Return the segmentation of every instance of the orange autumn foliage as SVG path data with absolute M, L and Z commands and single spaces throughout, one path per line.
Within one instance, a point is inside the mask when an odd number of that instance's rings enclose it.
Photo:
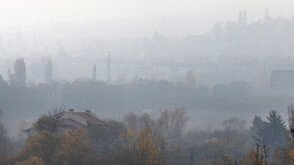
M 142 132 L 141 130 L 140 138 L 139 136 L 138 142 L 135 148 L 136 154 L 136 162 L 137 160 L 139 164 L 140 163 L 151 165 L 155 165 L 160 164 L 161 161 L 159 153 L 160 142 L 160 138 L 159 137 L 155 137 L 153 140 L 151 136 L 150 128 L 145 128 Z
M 125 158 L 121 158 L 118 162 L 118 164 L 130 164 L 151 165 L 162 165 L 166 164 L 163 154 L 162 145 L 163 147 L 163 139 L 158 136 L 152 136 L 150 128 L 149 129 L 148 127 L 144 129 L 139 133 L 133 130 L 129 130 L 126 135 L 122 137 L 123 145 L 124 150 L 121 153 L 121 155 L 124 155 L 125 153 L 129 153 Z
M 59 150 L 56 155 L 59 163 L 63 165 L 78 165 L 83 164 L 83 161 L 90 155 L 92 150 L 89 137 L 88 136 L 85 130 L 81 129 L 77 129 L 79 130 L 69 130 L 66 135 L 61 135 L 60 137 L 61 141 L 61 145 Z
M 53 164 L 53 159 L 54 161 L 55 154 L 58 149 L 60 145 L 60 141 L 58 137 L 47 132 L 42 132 L 39 136 L 33 137 L 30 138 L 25 147 L 21 152 L 19 155 L 19 159 L 22 160 L 28 160 L 29 158 L 33 159 L 34 157 L 39 158 L 47 165 Z
M 16 165 L 45 165 L 41 158 L 38 158 L 34 156 L 29 157 L 27 160 L 25 160 L 19 163 L 16 163 Z

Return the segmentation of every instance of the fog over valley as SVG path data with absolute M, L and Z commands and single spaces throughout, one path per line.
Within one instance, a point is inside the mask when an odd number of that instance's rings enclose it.
M 104 0 L 59 0 L 45 1 L 29 0 L 25 2 L 13 0 L 0 2 L 0 164 L 7 165 L 133 165 L 137 164 L 148 165 L 182 164 L 195 165 L 258 165 L 293 164 L 294 152 L 294 55 L 294 1 L 258 0 L 237 1 L 233 0 L 184 1 Z

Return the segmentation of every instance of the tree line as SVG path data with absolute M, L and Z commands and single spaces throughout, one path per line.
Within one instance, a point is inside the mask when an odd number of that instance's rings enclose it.
M 159 117 L 154 118 L 147 114 L 138 115 L 134 113 L 125 114 L 122 122 L 111 120 L 104 120 L 104 125 L 92 125 L 84 129 L 64 129 L 61 120 L 61 115 L 64 111 L 64 108 L 56 108 L 40 116 L 33 124 L 30 132 L 26 138 L 23 138 L 18 141 L 8 138 L 5 128 L 1 125 L 0 148 L 0 164 L 31 165 L 59 165 L 77 165 L 81 164 L 90 165 L 102 164 L 117 165 L 123 165 L 150 164 L 157 165 L 172 164 L 176 165 L 185 164 L 195 165 L 210 164 L 222 165 L 229 164 L 251 165 L 280 164 L 293 164 L 294 156 L 293 138 L 294 108 L 289 106 L 288 113 L 287 126 L 285 121 L 277 111 L 270 111 L 265 120 L 258 116 L 254 117 L 250 128 L 247 127 L 245 121 L 237 118 L 230 118 L 223 121 L 221 128 L 211 129 L 187 128 L 187 122 L 189 118 L 184 109 L 180 108 L 172 110 L 161 110 Z

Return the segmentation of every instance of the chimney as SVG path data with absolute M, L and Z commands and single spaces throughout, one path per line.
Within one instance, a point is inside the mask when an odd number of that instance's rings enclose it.
M 92 110 L 85 110 L 86 113 L 90 115 L 91 111 Z
M 74 109 L 70 109 L 67 111 L 71 112 L 74 112 Z

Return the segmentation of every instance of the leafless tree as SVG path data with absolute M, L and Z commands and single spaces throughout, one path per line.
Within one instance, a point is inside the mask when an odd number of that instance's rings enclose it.
M 34 123 L 34 127 L 38 132 L 47 131 L 50 133 L 54 133 L 54 134 L 58 133 L 58 132 L 62 126 L 62 119 L 65 107 L 63 106 L 59 107 L 56 107 L 52 109 L 53 110 L 47 112 L 38 119 L 36 123 Z

